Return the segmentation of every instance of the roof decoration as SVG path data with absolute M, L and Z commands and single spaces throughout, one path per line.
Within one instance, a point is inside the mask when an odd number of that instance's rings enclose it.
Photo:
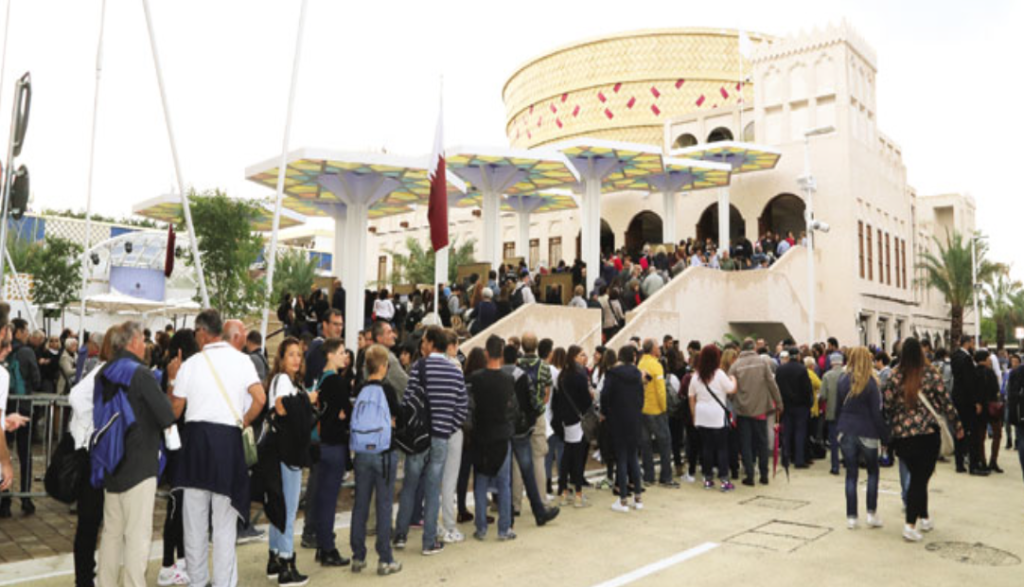
M 777 164 L 781 155 L 779 150 L 770 147 L 735 141 L 722 141 L 674 150 L 670 154 L 675 157 L 729 164 L 734 174 L 773 169 Z

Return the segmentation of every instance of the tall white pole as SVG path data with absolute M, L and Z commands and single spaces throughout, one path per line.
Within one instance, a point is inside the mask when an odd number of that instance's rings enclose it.
M 677 205 L 675 192 L 666 189 L 662 193 L 663 213 L 664 217 L 662 242 L 666 243 L 676 244 L 677 240 L 676 211 Z
M 816 186 L 812 185 L 809 155 L 809 137 L 805 135 L 804 140 L 804 188 L 806 199 L 805 222 L 806 220 L 807 245 L 808 309 L 808 338 L 806 342 L 808 346 L 813 345 L 815 341 L 815 277 L 813 223 L 813 191 Z
M 165 88 L 154 29 L 148 0 L 143 0 L 143 5 L 155 68 L 168 135 L 183 211 L 198 278 L 202 302 L 205 308 L 211 306 L 198 245 L 198 239 L 193 225 L 189 202 L 181 170 L 170 111 Z
M 93 187 L 96 135 L 98 116 L 98 107 L 101 83 L 102 63 L 102 54 L 105 25 L 105 14 L 106 0 L 102 0 L 101 4 L 100 27 L 97 46 L 94 97 L 90 143 L 89 166 L 87 183 L 86 202 L 85 237 L 82 259 L 81 272 L 79 329 L 79 342 L 80 346 L 85 344 L 84 329 L 84 321 L 86 310 L 86 291 L 88 283 L 89 269 L 88 265 L 90 258 L 89 251 L 91 232 L 91 206 Z
M 980 347 L 980 333 L 981 319 L 978 310 L 977 281 L 977 268 L 976 245 L 977 235 L 972 234 L 971 239 L 972 269 L 972 287 L 973 309 L 975 323 L 975 329 L 974 336 L 976 349 Z
M 281 155 L 278 168 L 274 214 L 272 223 L 271 244 L 268 261 L 266 288 L 268 298 L 273 293 L 273 281 L 275 269 L 280 217 L 287 166 L 287 154 L 289 146 L 293 109 L 297 85 L 301 54 L 304 25 L 307 11 L 307 0 L 302 0 L 296 39 L 289 94 L 286 112 L 286 118 Z M 277 301 L 268 299 L 263 307 L 260 332 L 265 346 L 269 317 L 269 305 Z
M 4 252 L 4 256 L 10 268 L 15 286 L 22 301 L 27 305 L 29 297 L 27 291 L 25 291 L 19 275 L 13 261 L 10 256 L 9 250 L 5 249 Z M 27 314 L 31 327 L 33 331 L 38 330 L 38 327 L 33 314 L 30 310 Z

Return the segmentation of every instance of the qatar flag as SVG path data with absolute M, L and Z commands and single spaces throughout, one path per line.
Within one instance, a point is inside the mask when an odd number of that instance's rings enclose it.
M 449 244 L 448 223 L 448 206 L 447 187 L 443 135 L 443 104 L 442 102 L 437 122 L 434 146 L 428 163 L 429 167 L 428 176 L 430 180 L 430 191 L 428 213 L 432 246 L 435 252 L 447 248 Z

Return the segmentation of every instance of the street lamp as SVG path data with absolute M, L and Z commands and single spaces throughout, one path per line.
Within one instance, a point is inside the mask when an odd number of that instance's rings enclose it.
M 971 238 L 972 270 L 972 292 L 974 317 L 976 322 L 974 338 L 975 340 L 975 348 L 980 348 L 980 335 L 981 319 L 978 309 L 978 292 L 980 284 L 977 283 L 977 268 L 976 241 L 986 238 L 984 236 L 976 233 Z
M 808 335 L 807 344 L 812 345 L 815 341 L 815 276 L 813 235 L 816 230 L 827 233 L 831 228 L 828 224 L 814 219 L 813 210 L 813 194 L 817 188 L 816 180 L 810 171 L 809 142 L 811 137 L 824 136 L 835 132 L 835 126 L 829 125 L 809 129 L 804 132 L 804 174 L 798 178 L 798 182 L 805 194 L 805 220 L 807 236 L 808 280 Z

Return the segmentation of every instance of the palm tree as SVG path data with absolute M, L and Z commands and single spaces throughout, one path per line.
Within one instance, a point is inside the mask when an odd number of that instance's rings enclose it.
M 957 344 L 963 332 L 963 319 L 965 307 L 972 302 L 974 280 L 972 274 L 972 254 L 971 243 L 958 232 L 947 233 L 944 245 L 937 237 L 933 237 L 938 253 L 926 251 L 920 254 L 917 267 L 924 273 L 918 284 L 936 289 L 950 306 L 951 323 L 950 332 L 950 342 Z M 976 233 L 977 284 L 989 281 L 1000 266 L 989 262 L 985 258 L 988 248 L 984 240 Z M 980 317 L 974 318 L 980 325 Z
M 402 254 L 396 251 L 390 250 L 383 251 L 393 257 L 394 270 L 388 280 L 393 285 L 404 283 L 409 284 L 431 284 L 434 280 L 434 273 L 435 253 L 429 245 L 425 246 L 413 237 L 407 237 L 405 244 L 408 254 Z M 454 237 L 449 247 L 448 283 L 454 283 L 459 265 L 474 263 L 474 256 L 475 239 L 470 238 L 465 242 L 460 244 Z
M 996 341 L 997 349 L 1004 348 L 1008 330 L 1012 328 L 1016 321 L 1018 308 L 1014 302 L 1014 295 L 1019 292 L 1021 286 L 1020 282 L 1009 280 L 1009 267 L 1000 266 L 986 285 L 984 291 L 984 304 L 989 310 L 996 329 Z
M 315 283 L 317 263 L 306 251 L 295 249 L 287 249 L 278 254 L 274 278 L 272 300 L 273 305 L 281 302 L 283 294 L 288 293 L 295 295 L 307 295 Z

